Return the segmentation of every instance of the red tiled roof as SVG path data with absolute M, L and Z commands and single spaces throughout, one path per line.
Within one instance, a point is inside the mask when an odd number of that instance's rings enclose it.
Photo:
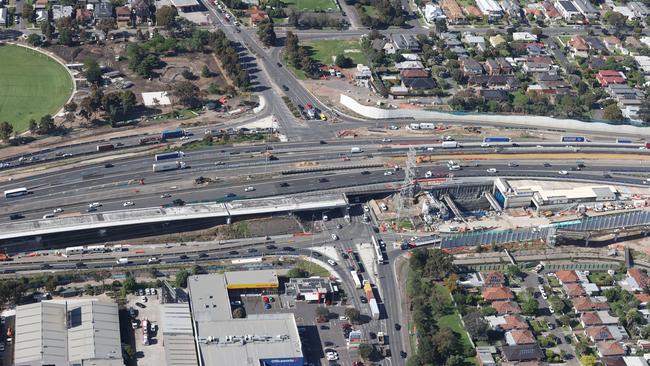
M 578 282 L 579 279 L 575 271 L 571 270 L 560 270 L 556 272 L 556 275 L 559 281 L 564 284 L 567 283 L 574 283 Z
M 529 329 L 529 327 L 525 320 L 520 316 L 518 315 L 509 315 L 504 317 L 505 321 L 505 324 L 500 325 L 501 328 L 505 330 L 522 329 Z
M 589 337 L 595 341 L 609 340 L 613 340 L 613 336 L 612 335 L 606 327 L 600 326 L 596 326 L 598 327 L 590 327 L 585 330 L 585 332 Z
M 599 316 L 596 312 L 583 312 L 580 318 L 584 325 L 587 326 L 593 326 L 602 325 L 602 321 Z
M 428 72 L 426 70 L 420 69 L 406 69 L 408 70 L 404 70 L 400 71 L 400 77 L 405 78 L 424 78 L 429 76 Z
M 503 273 L 494 271 L 492 272 L 481 273 L 484 281 L 485 286 L 495 286 L 499 287 L 503 285 L 505 282 L 505 276 Z
M 536 343 L 535 338 L 531 331 L 529 330 L 513 330 L 509 332 L 514 341 L 517 345 L 526 344 L 532 344 Z
M 644 287 L 648 285 L 648 277 L 646 273 L 637 268 L 629 268 L 627 272 L 628 276 L 632 277 L 637 283 L 639 286 Z
M 483 14 L 479 8 L 473 5 L 469 5 L 464 8 L 466 14 L 478 17 L 482 17 Z
M 512 292 L 509 288 L 503 287 L 488 287 L 483 289 L 482 294 L 484 300 L 488 301 L 505 300 L 509 300 L 515 298 Z
M 637 294 L 634 294 L 634 297 L 642 303 L 648 303 L 650 300 L 650 295 L 645 293 L 641 293 Z M 493 306 L 494 308 L 494 304 L 492 304 Z
M 564 289 L 565 292 L 568 297 L 574 297 L 585 296 L 586 294 L 585 290 L 584 289 L 580 284 L 576 283 L 568 283 L 563 285 Z
M 546 1 L 543 5 L 544 9 L 546 13 L 547 17 L 551 18 L 555 18 L 560 17 L 560 13 L 559 12 L 551 3 L 546 3 Z
M 594 302 L 591 298 L 587 297 L 577 297 L 572 300 L 573 305 L 577 312 L 582 312 L 596 310 L 608 310 L 610 305 L 606 302 Z
M 518 314 L 522 311 L 521 310 L 519 306 L 516 302 L 510 301 L 494 301 L 491 305 L 497 312 L 499 314 Z
M 582 37 L 578 36 L 573 36 L 569 42 L 569 46 L 576 50 L 581 51 L 588 51 L 589 48 L 586 42 Z
M 610 341 L 600 341 L 602 342 L 597 342 L 596 346 L 603 357 L 610 356 L 619 356 L 627 354 L 625 350 L 618 342 Z
M 611 84 L 623 84 L 626 82 L 626 78 L 622 72 L 614 70 L 601 70 L 597 73 L 596 78 L 602 86 L 607 86 Z

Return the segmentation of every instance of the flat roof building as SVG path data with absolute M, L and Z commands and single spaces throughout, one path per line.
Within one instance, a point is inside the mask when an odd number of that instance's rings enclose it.
M 503 10 L 499 4 L 494 0 L 477 0 L 476 3 L 478 7 L 482 13 L 490 18 L 500 18 L 503 14 Z
M 310 278 L 291 278 L 289 282 L 285 284 L 285 295 L 300 300 L 309 301 L 324 302 L 334 292 L 331 281 L 325 278 L 319 277 L 314 277 Z
M 267 285 L 273 282 L 273 277 L 277 281 L 274 271 L 242 271 L 223 274 L 212 274 L 192 276 L 188 279 L 188 288 L 194 322 L 195 336 L 198 341 L 198 365 L 254 365 L 269 366 L 273 365 L 294 366 L 302 366 L 304 362 L 301 343 L 294 315 L 289 313 L 285 314 L 251 315 L 242 319 L 233 319 L 228 292 L 230 285 L 236 290 L 255 284 Z
M 14 365 L 21 366 L 63 365 L 101 364 L 103 366 L 123 366 L 117 303 L 89 299 L 87 300 L 52 300 L 16 307 Z
M 190 308 L 188 303 L 172 303 L 170 304 L 161 304 L 160 308 L 160 312 L 162 339 L 165 352 L 166 366 L 194 366 L 198 363 L 197 359 Z
M 226 286 L 228 290 L 245 289 L 252 289 L 250 288 L 261 289 L 267 288 L 272 289 L 277 289 L 279 285 L 277 274 L 274 270 L 257 270 L 253 271 L 246 271 L 226 272 L 225 275 Z

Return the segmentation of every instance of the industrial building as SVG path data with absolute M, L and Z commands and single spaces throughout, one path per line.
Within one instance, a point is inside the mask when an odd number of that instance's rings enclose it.
M 284 314 L 274 314 L 250 315 L 246 318 L 236 319 L 232 318 L 229 290 L 237 292 L 254 290 L 256 285 L 262 285 L 256 290 L 276 290 L 277 277 L 273 271 L 247 271 L 245 272 L 230 272 L 223 274 L 211 274 L 192 276 L 188 279 L 188 288 L 194 325 L 195 336 L 198 346 L 198 365 L 244 365 L 267 366 L 277 365 L 290 366 L 302 366 L 304 362 L 301 343 L 294 315 L 290 313 Z
M 297 300 L 301 300 L 310 302 L 327 303 L 331 302 L 332 295 L 337 292 L 334 288 L 332 282 L 325 278 L 317 277 L 311 278 L 291 278 L 289 282 L 285 284 L 285 295 L 293 298 Z
M 94 299 L 85 300 L 50 300 L 16 307 L 14 359 L 14 365 L 21 366 L 62 365 L 87 365 L 124 366 L 121 349 L 118 308 L 116 303 L 101 301 Z
M 196 350 L 193 332 L 192 321 L 189 304 L 187 303 L 173 303 L 169 304 L 161 304 L 160 309 L 161 328 L 163 344 L 165 351 L 166 366 L 194 366 L 198 363 L 196 354 Z
M 477 0 L 476 3 L 481 12 L 486 16 L 488 16 L 489 20 L 497 20 L 503 16 L 503 10 L 499 4 L 494 0 Z
M 504 179 L 495 179 L 494 196 L 499 203 L 504 208 L 521 207 L 525 207 L 529 206 L 534 207 L 538 210 L 548 210 L 563 209 L 580 204 L 593 204 L 612 201 L 616 200 L 618 196 L 618 190 L 610 185 L 584 186 L 561 189 L 556 189 L 546 188 L 539 185 L 534 185 L 520 184 L 514 185 Z

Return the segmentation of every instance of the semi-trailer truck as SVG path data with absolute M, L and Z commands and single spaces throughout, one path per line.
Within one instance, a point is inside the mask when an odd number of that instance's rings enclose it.
M 359 147 L 352 147 L 350 151 L 352 153 L 360 153 L 364 151 Z
M 185 130 L 184 130 L 180 128 L 176 128 L 178 129 L 170 130 L 165 130 L 161 132 L 161 140 L 164 140 L 172 138 L 177 138 L 185 136 Z
M 184 153 L 181 151 L 177 151 L 173 152 L 160 154 L 156 154 L 154 158 L 155 158 L 155 161 L 159 161 L 176 159 L 180 159 L 184 157 Z
M 116 260 L 116 264 L 121 265 L 125 265 L 129 264 L 129 259 L 127 258 L 120 258 Z
M 153 172 L 158 172 L 174 170 L 179 169 L 183 169 L 187 166 L 184 162 L 174 161 L 172 162 L 164 162 L 153 164 L 152 167 Z
M 114 145 L 109 143 L 110 144 L 101 144 L 96 146 L 96 151 L 99 152 L 109 151 L 114 150 L 115 146 Z
M 458 146 L 458 142 L 456 141 L 443 141 L 441 145 L 442 148 L 457 148 Z

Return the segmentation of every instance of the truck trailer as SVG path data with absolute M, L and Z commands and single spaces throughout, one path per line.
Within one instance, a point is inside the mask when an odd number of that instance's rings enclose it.
M 153 164 L 152 167 L 153 172 L 158 172 L 174 170 L 179 169 L 183 169 L 187 166 L 184 162 L 174 161 L 172 162 L 164 162 Z
M 155 161 L 172 160 L 181 159 L 184 157 L 184 153 L 181 151 L 177 151 L 173 152 L 160 154 L 156 154 L 154 157 Z

